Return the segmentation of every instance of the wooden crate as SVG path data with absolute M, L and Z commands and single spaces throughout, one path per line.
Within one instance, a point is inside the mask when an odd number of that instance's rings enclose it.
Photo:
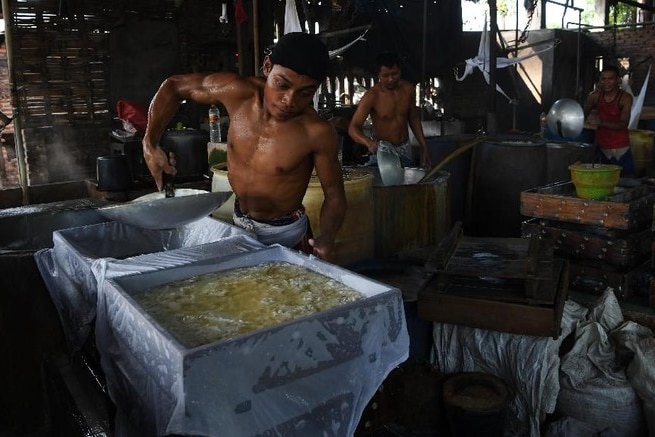
M 522 223 L 522 238 L 528 238 L 536 236 L 553 243 L 554 255 L 569 259 L 578 260 L 588 260 L 619 268 L 635 267 L 649 257 L 654 233 L 650 227 L 641 230 L 629 231 L 611 229 L 589 225 L 584 225 L 533 218 Z
M 520 206 L 521 214 L 528 217 L 541 218 L 573 223 L 596 225 L 608 228 L 630 230 L 643 228 L 647 224 L 651 224 L 653 220 L 653 209 L 655 202 L 655 187 L 648 185 L 640 185 L 632 187 L 617 187 L 614 194 L 603 200 L 591 200 L 579 198 L 575 193 L 575 187 L 571 181 L 564 181 L 536 188 L 522 192 L 520 198 Z
M 459 324 L 474 327 L 518 334 L 559 337 L 564 302 L 567 294 L 568 272 L 568 263 L 564 260 L 554 258 L 551 245 L 537 238 L 526 239 L 516 238 L 472 238 L 461 235 L 461 228 L 456 227 L 426 263 L 426 270 L 433 272 L 433 276 L 418 292 L 418 316 L 435 322 Z
M 566 262 L 558 260 L 557 264 L 561 267 L 559 284 L 556 298 L 550 305 L 532 305 L 495 300 L 494 296 L 480 297 L 461 296 L 436 292 L 434 285 L 429 283 L 419 292 L 418 307 L 418 313 L 421 318 L 435 322 L 456 324 L 477 328 L 524 335 L 543 336 L 558 338 L 561 331 L 561 323 L 563 308 L 567 295 L 566 283 L 568 282 Z
M 438 292 L 464 294 L 471 296 L 487 295 L 493 289 L 496 299 L 531 304 L 552 303 L 555 298 L 557 277 L 554 273 L 553 252 L 552 244 L 537 237 L 528 239 L 524 238 L 472 237 L 464 236 L 459 221 L 448 235 L 441 243 L 426 263 L 426 271 L 437 276 Z
M 625 301 L 636 296 L 648 296 L 650 292 L 650 283 L 653 277 L 652 270 L 650 266 L 650 260 L 631 268 L 613 270 L 604 266 L 584 261 L 570 261 L 569 283 L 568 288 L 573 291 L 583 292 L 600 296 L 609 287 L 613 288 L 615 296 L 620 300 Z

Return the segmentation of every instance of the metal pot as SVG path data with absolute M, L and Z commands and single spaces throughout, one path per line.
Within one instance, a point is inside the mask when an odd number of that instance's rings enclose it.
M 101 156 L 97 158 L 97 163 L 96 174 L 98 183 L 97 188 L 102 191 L 124 191 L 130 188 L 133 181 L 132 173 L 130 167 L 127 156 L 122 154 Z

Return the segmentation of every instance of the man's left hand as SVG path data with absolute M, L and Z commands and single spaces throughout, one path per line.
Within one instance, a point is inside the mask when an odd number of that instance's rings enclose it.
M 329 262 L 333 260 L 334 254 L 333 247 L 334 249 L 334 239 L 322 236 L 319 237 L 307 240 L 313 249 L 313 254 L 321 259 Z
M 423 153 L 422 162 L 421 160 L 423 168 L 428 170 L 432 168 L 431 159 L 429 154 L 427 151 Z

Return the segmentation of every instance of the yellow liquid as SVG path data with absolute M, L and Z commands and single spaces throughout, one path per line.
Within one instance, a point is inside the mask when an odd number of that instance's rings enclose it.
M 217 341 L 312 314 L 364 298 L 363 294 L 333 279 L 315 272 L 304 267 L 284 262 L 269 262 L 261 265 L 202 275 L 149 289 L 134 295 L 134 299 L 165 329 L 187 347 L 193 347 Z

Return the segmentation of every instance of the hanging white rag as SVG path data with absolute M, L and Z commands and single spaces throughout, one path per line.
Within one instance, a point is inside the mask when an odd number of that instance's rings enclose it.
M 633 104 L 632 104 L 630 120 L 628 128 L 631 129 L 637 129 L 642 109 L 647 88 L 649 81 L 650 73 L 652 64 L 648 67 L 648 72 L 642 86 L 640 91 L 637 97 L 633 99 Z
M 485 17 L 484 27 L 482 32 L 477 55 L 475 57 L 465 60 L 465 72 L 459 77 L 455 74 L 456 81 L 461 81 L 467 76 L 472 73 L 475 68 L 479 68 L 488 84 L 490 82 L 489 63 L 490 58 L 489 53 L 488 33 L 487 28 L 487 22 Z M 537 50 L 527 55 L 512 58 L 500 57 L 496 58 L 496 68 L 499 69 L 523 62 L 522 61 L 554 48 L 555 44 L 551 44 L 541 50 Z M 496 83 L 496 90 L 508 99 L 511 104 L 512 100 Z
M 284 27 L 284 34 L 295 32 L 302 32 L 303 30 L 300 23 L 297 11 L 296 6 L 295 0 L 287 0 L 285 8 Z

